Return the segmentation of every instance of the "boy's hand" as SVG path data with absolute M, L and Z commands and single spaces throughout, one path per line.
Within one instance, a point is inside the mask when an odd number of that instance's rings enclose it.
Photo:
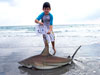
M 50 29 L 47 33 L 48 34 L 52 33 L 51 32 Z
M 43 22 L 41 22 L 36 19 L 35 22 L 41 25 L 43 25 Z
M 41 22 L 38 23 L 41 25 L 43 25 L 43 23 Z
M 48 32 L 46 33 L 49 34 L 50 34 L 52 30 L 52 25 L 50 25 L 49 28 L 50 28 Z

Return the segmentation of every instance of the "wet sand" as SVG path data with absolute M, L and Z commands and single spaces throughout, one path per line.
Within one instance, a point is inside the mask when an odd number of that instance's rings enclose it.
M 25 47 L 24 49 L 24 47 L 12 48 L 0 48 L 0 75 L 100 75 L 100 44 L 92 44 L 90 45 L 85 45 L 81 47 L 81 48 L 76 55 L 74 60 L 72 64 L 71 65 L 67 65 L 56 69 L 48 70 L 39 70 L 32 68 L 34 69 L 28 69 L 24 67 L 21 67 L 20 64 L 18 64 L 19 61 L 34 55 L 40 54 L 43 48 L 43 46 L 38 47 L 38 46 L 29 47 Z M 58 47 L 56 48 L 57 50 L 56 56 L 67 57 L 68 54 L 72 55 L 75 50 L 79 46 L 66 46 L 62 47 Z M 50 53 L 52 54 L 53 52 L 50 46 Z

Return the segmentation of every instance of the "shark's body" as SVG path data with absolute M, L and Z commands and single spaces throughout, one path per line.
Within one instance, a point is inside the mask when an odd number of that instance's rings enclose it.
M 20 65 L 21 63 L 21 65 L 29 68 L 34 67 L 38 69 L 51 69 L 59 67 L 67 64 L 71 63 L 73 58 L 72 57 L 64 58 L 55 56 L 50 54 L 48 48 L 44 48 L 43 52 L 41 54 L 34 56 L 30 57 L 19 62 Z M 75 57 L 73 56 L 77 53 L 75 52 L 76 53 L 72 56 Z M 80 47 L 79 46 L 79 48 L 80 48 Z

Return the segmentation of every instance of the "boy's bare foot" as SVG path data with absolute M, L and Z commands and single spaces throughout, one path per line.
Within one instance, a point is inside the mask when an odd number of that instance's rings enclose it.
M 56 53 L 56 50 L 54 48 L 54 52 L 53 55 L 57 54 Z

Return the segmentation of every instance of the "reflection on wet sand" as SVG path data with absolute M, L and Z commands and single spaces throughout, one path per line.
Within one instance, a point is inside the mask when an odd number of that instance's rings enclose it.
M 21 74 L 23 74 L 27 73 L 27 75 L 34 75 L 32 74 L 37 75 L 61 75 L 69 71 L 70 70 L 75 68 L 75 64 L 73 63 L 70 65 L 66 65 L 59 68 L 47 70 L 40 70 L 33 68 L 29 68 L 31 69 L 21 66 L 18 67 L 20 71 Z

